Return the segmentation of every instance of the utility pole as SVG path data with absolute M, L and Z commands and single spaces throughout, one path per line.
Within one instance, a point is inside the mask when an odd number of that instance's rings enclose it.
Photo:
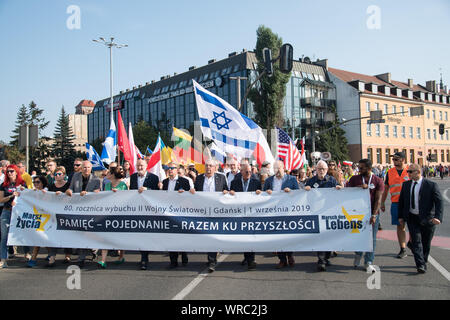
M 241 106 L 241 80 L 248 80 L 248 78 L 247 77 L 243 77 L 240 76 L 236 77 L 229 77 L 230 80 L 236 80 L 237 100 L 237 110 L 239 110 L 240 112 Z M 242 105 L 244 102 L 245 101 L 242 101 Z

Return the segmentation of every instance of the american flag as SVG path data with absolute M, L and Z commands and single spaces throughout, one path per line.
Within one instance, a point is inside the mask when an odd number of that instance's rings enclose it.
M 295 169 L 299 169 L 302 164 L 302 156 L 299 151 L 290 138 L 281 128 L 277 128 L 278 138 L 278 145 L 277 149 L 278 157 L 279 158 L 284 161 L 285 167 L 286 170 L 291 171 Z

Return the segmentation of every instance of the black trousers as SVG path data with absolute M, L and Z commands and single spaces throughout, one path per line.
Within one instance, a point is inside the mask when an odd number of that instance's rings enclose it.
M 209 264 L 213 264 L 216 265 L 217 263 L 217 252 L 209 252 L 208 254 L 207 252 L 207 256 L 208 262 Z
M 148 256 L 150 252 L 148 251 L 140 251 L 141 257 L 141 262 L 148 262 L 149 260 L 148 261 Z
M 427 262 L 431 247 L 431 243 L 436 227 L 435 225 L 428 221 L 426 222 L 422 222 L 419 216 L 414 214 L 409 213 L 409 218 L 407 223 L 409 231 L 412 244 L 412 249 L 416 265 L 416 267 L 425 267 Z
M 178 260 L 179 252 L 169 252 L 170 260 L 172 264 L 176 264 Z M 182 263 L 187 263 L 188 261 L 188 257 L 186 252 L 180 252 L 182 256 Z
M 255 253 L 253 252 L 246 252 L 245 254 L 244 252 L 244 257 L 248 264 L 249 264 L 255 261 Z
M 318 264 L 326 264 L 326 261 L 330 259 L 331 255 L 331 251 L 327 251 L 329 252 L 317 252 L 318 262 Z
M 281 252 L 277 253 L 277 254 L 280 261 L 281 262 L 287 263 L 287 261 L 288 257 L 292 257 L 293 253 L 294 252 Z

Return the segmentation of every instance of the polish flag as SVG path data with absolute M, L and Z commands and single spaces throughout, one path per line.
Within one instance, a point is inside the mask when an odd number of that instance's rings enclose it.
M 129 122 L 129 148 L 131 152 L 130 166 L 130 175 L 136 172 L 137 158 L 138 160 L 137 153 L 137 149 L 134 143 L 134 139 L 133 135 L 132 126 L 131 122 Z
M 162 138 L 158 137 L 157 143 L 153 151 L 153 153 L 148 163 L 147 167 L 147 171 L 156 175 L 159 177 L 159 181 L 163 181 L 166 177 L 165 173 L 162 167 L 161 156 L 161 139 Z

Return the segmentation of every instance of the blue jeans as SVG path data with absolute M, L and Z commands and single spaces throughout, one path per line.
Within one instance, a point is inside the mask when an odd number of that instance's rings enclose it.
M 375 222 L 373 225 L 373 251 L 371 252 L 365 252 L 364 256 L 364 260 L 365 264 L 373 264 L 374 259 L 374 255 L 376 246 L 376 238 L 379 226 L 380 221 L 379 220 L 380 215 L 377 215 L 377 217 Z M 356 255 L 362 256 L 363 252 L 355 252 Z
M 7 243 L 10 224 L 11 215 L 11 211 L 12 210 L 3 208 L 3 210 L 0 218 L 1 222 L 1 229 L 0 254 L 0 259 L 7 259 L 8 257 L 8 252 Z

